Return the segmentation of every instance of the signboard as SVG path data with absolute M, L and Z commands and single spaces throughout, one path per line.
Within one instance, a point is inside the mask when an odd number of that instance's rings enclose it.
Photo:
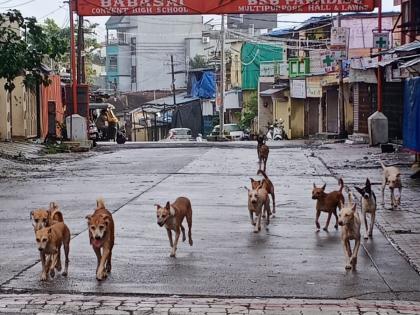
M 260 69 L 260 76 L 263 77 L 274 77 L 278 72 L 278 63 L 268 62 L 261 62 Z
M 232 13 L 236 14 L 287 13 L 322 13 L 345 12 L 356 12 L 373 11 L 375 0 L 271 0 L 169 0 L 77 0 L 75 10 L 79 15 L 86 16 L 132 15 L 181 15 L 204 14 L 225 14 Z
M 338 70 L 338 65 L 335 57 L 331 51 L 326 51 L 314 50 L 309 52 L 310 62 L 310 73 L 313 74 L 322 74 L 330 72 L 333 72 Z
M 390 44 L 389 39 L 389 32 L 384 32 L 378 33 L 380 32 L 376 32 L 374 33 L 373 34 L 373 48 L 378 49 L 389 49 Z
M 306 80 L 306 93 L 307 97 L 317 98 L 321 98 L 322 96 L 322 90 L 321 81 L 321 77 L 317 76 L 313 76 L 315 77 L 307 77 Z
M 347 59 L 348 42 L 349 42 L 350 29 L 349 28 L 339 27 L 332 27 L 331 30 L 331 40 L 330 49 L 332 53 L 332 54 L 336 60 L 345 59 Z
M 291 80 L 290 93 L 291 97 L 294 98 L 298 98 L 302 99 L 306 98 L 306 80 Z

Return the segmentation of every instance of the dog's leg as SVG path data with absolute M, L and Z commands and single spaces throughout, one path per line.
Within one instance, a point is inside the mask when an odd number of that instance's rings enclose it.
M 384 177 L 383 177 L 381 189 L 382 201 L 381 203 L 383 207 L 385 204 L 384 196 L 385 192 L 386 182 L 386 178 Z
M 316 214 L 316 218 L 315 223 L 316 223 L 317 231 L 321 230 L 320 229 L 320 226 L 319 219 L 321 212 L 320 210 L 317 210 Z
M 266 227 L 268 230 L 268 226 L 270 223 L 270 215 L 271 217 L 270 201 L 268 197 L 267 200 L 264 206 L 264 210 L 266 213 Z
M 61 259 L 61 244 L 58 248 L 57 259 L 57 263 L 55 265 L 56 270 L 59 272 L 60 272 L 62 268 Z
M 364 210 L 362 210 L 364 219 L 365 229 L 366 232 L 364 238 L 367 239 L 369 238 L 370 233 L 370 229 L 368 227 L 367 216 L 367 212 Z M 372 219 L 372 214 L 371 217 Z
M 332 211 L 328 213 L 328 216 L 325 227 L 323 229 L 324 231 L 328 231 L 328 228 L 332 214 Z
M 390 188 L 391 196 L 391 208 L 394 209 L 395 207 L 395 200 L 394 189 L 392 188 Z
M 109 258 L 110 253 L 110 249 L 106 247 L 104 247 L 102 256 L 100 260 L 99 266 L 98 268 L 96 277 L 98 281 L 102 280 L 107 277 L 107 274 L 105 269 L 105 265 Z
M 192 246 L 193 246 L 192 233 L 192 209 L 191 212 L 188 214 L 187 214 L 186 218 L 188 226 L 188 233 L 189 245 Z
M 47 281 L 48 279 L 49 272 L 51 265 L 52 255 L 47 255 L 47 257 L 45 259 L 45 263 L 41 279 L 43 281 Z
M 335 217 L 336 221 L 335 225 L 334 226 L 337 231 L 338 227 L 338 218 L 336 210 L 336 208 L 333 213 Z
M 266 172 L 266 166 L 268 158 L 264 158 L 264 172 Z
M 172 247 L 173 249 L 173 244 L 172 231 L 169 229 L 167 229 L 167 233 L 171 249 Z
M 259 170 L 261 170 L 262 162 L 262 160 L 259 156 Z
M 276 213 L 275 202 L 275 197 L 274 188 L 272 188 L 273 192 L 272 190 L 271 194 L 273 206 L 273 210 L 272 212 L 273 214 L 273 218 L 275 213 Z
M 360 247 L 360 238 L 359 238 L 355 240 L 355 245 L 353 250 L 353 254 L 351 258 L 350 263 L 354 271 L 356 268 L 358 252 Z
M 173 245 L 172 251 L 170 257 L 176 257 L 176 252 L 179 239 L 181 232 L 180 233 L 180 229 L 181 228 L 177 227 L 175 238 L 174 247 Z
M 106 263 L 106 269 L 107 273 L 111 273 L 112 267 L 112 262 L 111 264 L 112 256 L 112 251 L 110 250 L 108 259 Z
M 49 274 L 51 278 L 54 278 L 55 276 L 55 266 L 57 265 L 58 261 L 58 253 L 55 253 L 51 255 L 51 265 L 49 270 Z
M 45 281 L 47 280 L 46 271 L 45 272 L 46 268 L 46 257 L 44 253 L 40 253 L 40 257 L 42 265 L 41 281 Z
M 253 211 L 249 211 L 249 214 L 251 222 L 251 223 L 254 227 L 256 224 L 254 220 L 253 213 Z
M 257 232 L 261 231 L 261 222 L 263 209 L 261 209 L 257 217 L 257 224 L 256 224 L 254 229 L 254 233 L 259 233 Z
M 64 270 L 62 274 L 63 276 L 67 276 L 68 274 L 69 257 L 70 245 L 70 234 L 67 239 L 64 240 L 64 246 L 65 263 Z
M 372 237 L 373 233 L 374 223 L 375 225 L 375 218 L 376 214 L 377 213 L 373 212 L 372 211 L 371 216 L 370 228 L 368 236 L 371 237 Z
M 347 270 L 351 269 L 350 259 L 352 255 L 351 249 L 350 242 L 349 240 L 344 240 L 343 243 L 346 259 L 346 264 L 345 269 Z
M 185 242 L 186 240 L 185 229 L 182 224 L 180 226 L 182 234 L 182 241 Z
M 98 272 L 100 264 L 102 254 L 101 256 L 101 249 L 99 248 L 93 247 L 93 249 L 96 255 L 97 259 L 97 265 L 96 272 Z

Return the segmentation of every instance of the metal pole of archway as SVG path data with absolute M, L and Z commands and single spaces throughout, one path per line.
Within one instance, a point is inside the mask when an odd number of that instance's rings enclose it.
M 224 118 L 225 86 L 225 16 L 223 13 L 221 21 L 221 34 L 220 32 L 221 38 L 221 63 L 220 68 L 221 66 L 220 75 L 220 101 L 221 103 L 219 108 L 220 126 L 220 138 L 224 138 Z

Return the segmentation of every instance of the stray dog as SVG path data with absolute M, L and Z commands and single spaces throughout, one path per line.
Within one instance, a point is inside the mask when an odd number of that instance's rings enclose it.
M 361 188 L 357 187 L 354 188 L 361 194 L 362 198 L 361 208 L 364 220 L 366 233 L 364 237 L 366 239 L 372 237 L 373 227 L 374 227 L 377 205 L 375 193 L 371 190 L 371 184 L 368 178 L 366 180 L 365 187 Z M 368 229 L 367 216 L 368 212 L 370 215 L 371 221 Z
M 55 274 L 54 268 L 56 268 L 60 256 L 61 246 L 64 245 L 65 261 L 65 267 L 62 275 L 67 276 L 68 272 L 70 241 L 70 232 L 67 226 L 63 222 L 59 222 L 49 227 L 40 229 L 35 232 L 37 245 L 39 251 L 42 264 L 42 271 L 41 280 L 44 281 L 48 280 L 48 274 L 53 278 Z
M 395 208 L 401 204 L 401 194 L 402 190 L 401 175 L 399 168 L 392 166 L 386 167 L 381 161 L 382 170 L 383 168 L 382 191 L 382 205 L 385 206 L 384 195 L 385 188 L 387 184 L 391 192 L 391 204 L 392 208 Z M 399 195 L 395 196 L 394 189 L 399 189 Z
M 341 206 L 342 208 L 340 213 L 339 224 L 342 228 L 341 229 L 341 238 L 343 245 L 344 252 L 346 259 L 346 264 L 345 269 L 347 270 L 351 269 L 356 270 L 357 258 L 361 240 L 360 227 L 360 219 L 356 209 L 356 205 L 353 201 L 352 195 L 353 194 L 349 193 L 349 205 L 345 207 L 343 202 Z M 354 240 L 355 244 L 352 252 L 350 240 Z
M 58 206 L 55 202 L 51 202 L 48 210 L 43 209 L 39 209 L 31 211 L 30 214 L 30 218 L 33 222 L 32 223 L 33 226 L 35 231 L 48 227 L 58 222 L 64 222 L 63 216 Z
M 340 189 L 338 191 L 334 191 L 330 193 L 325 193 L 326 184 L 319 188 L 314 183 L 312 193 L 312 199 L 317 200 L 316 207 L 316 222 L 317 231 L 321 230 L 320 229 L 319 219 L 321 212 L 327 212 L 328 216 L 326 224 L 323 230 L 328 231 L 329 224 L 332 214 L 334 214 L 336 221 L 335 228 L 338 229 L 338 224 L 337 207 L 341 210 L 341 204 L 344 204 L 344 197 L 342 192 L 344 185 L 343 179 L 341 177 L 339 180 Z
M 261 175 L 265 178 L 261 181 L 255 180 L 253 178 L 249 179 L 251 180 L 251 185 L 252 189 L 257 189 L 262 183 L 262 188 L 266 190 L 271 196 L 273 205 L 273 211 L 272 209 L 273 216 L 276 212 L 275 207 L 275 195 L 274 186 L 273 184 L 264 171 L 260 170 L 258 170 L 257 175 Z
M 263 171 L 266 172 L 266 166 L 268 158 L 269 152 L 269 148 L 265 143 L 266 140 L 264 136 L 260 135 L 259 135 L 257 139 L 258 143 L 257 147 L 257 151 L 259 162 L 259 170 L 261 170 L 262 163 L 264 164 L 264 168 Z
M 191 203 L 189 199 L 185 197 L 178 197 L 174 203 L 170 204 L 169 200 L 166 204 L 165 207 L 155 204 L 157 208 L 157 224 L 161 227 L 165 226 L 169 240 L 170 245 L 172 249 L 171 252 L 170 257 L 175 257 L 178 243 L 181 231 L 182 231 L 183 241 L 184 243 L 186 239 L 185 230 L 182 224 L 185 217 L 188 225 L 189 232 L 188 230 L 189 245 L 193 247 L 192 233 L 191 235 L 192 223 L 192 210 Z M 175 243 L 173 242 L 172 235 L 172 231 L 176 232 L 175 233 Z
M 97 262 L 96 277 L 98 281 L 105 279 L 112 268 L 111 263 L 112 255 L 112 251 L 114 244 L 114 223 L 112 215 L 106 208 L 103 199 L 98 199 L 96 209 L 93 214 L 86 216 L 88 224 L 90 243 L 97 257 Z
M 264 214 L 266 217 L 266 226 L 268 226 L 270 222 L 270 214 L 271 216 L 270 204 L 267 190 L 263 189 L 263 184 L 261 184 L 256 188 L 249 189 L 245 187 L 248 191 L 248 207 L 251 223 L 254 227 L 254 233 L 258 233 L 261 229 L 261 219 Z M 254 212 L 257 217 L 257 222 L 254 221 Z

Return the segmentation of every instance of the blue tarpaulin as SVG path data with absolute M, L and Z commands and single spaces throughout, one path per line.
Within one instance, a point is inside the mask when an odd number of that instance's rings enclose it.
M 212 99 L 216 97 L 216 83 L 215 76 L 214 72 L 210 71 L 206 71 L 202 73 L 201 79 L 197 80 L 197 79 L 194 75 L 192 78 L 192 87 L 191 96 L 194 97 L 198 97 L 202 99 Z
M 405 147 L 418 153 L 420 153 L 420 77 L 417 78 L 407 79 L 404 84 L 404 114 L 403 141 Z

